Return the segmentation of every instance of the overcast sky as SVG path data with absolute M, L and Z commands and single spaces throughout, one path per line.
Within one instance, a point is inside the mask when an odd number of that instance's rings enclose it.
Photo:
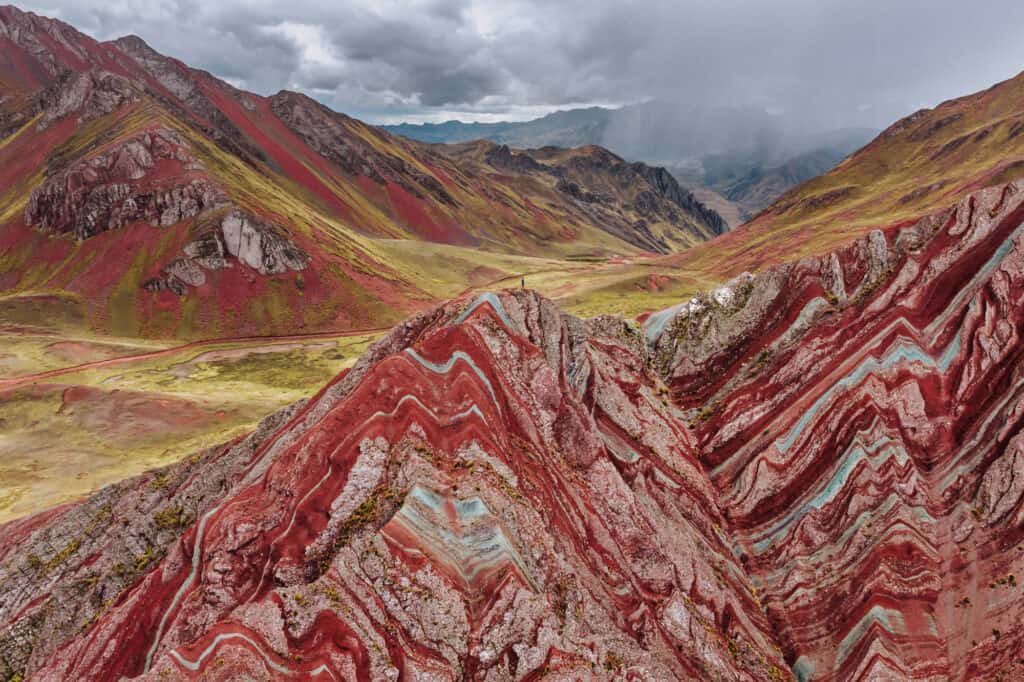
M 615 105 L 655 98 L 695 105 L 753 105 L 826 127 L 861 125 L 881 127 L 914 110 L 981 89 L 1024 70 L 1024 0 L 672 0 L 643 2 L 588 0 L 327 0 L 45 0 L 17 3 L 25 9 L 60 18 L 102 40 L 135 33 L 161 51 L 253 91 L 268 95 L 282 88 L 304 91 L 336 109 L 374 122 L 524 119 L 576 105 Z

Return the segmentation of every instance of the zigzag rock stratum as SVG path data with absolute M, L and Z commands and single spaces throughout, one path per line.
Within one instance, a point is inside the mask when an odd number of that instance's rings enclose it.
M 187 678 L 430 679 L 860 680 L 1019 679 L 1024 673 L 1024 591 L 1024 377 L 1021 370 L 1024 281 L 1024 192 L 1014 183 L 977 192 L 946 212 L 868 236 L 839 251 L 747 277 L 646 319 L 642 331 L 618 318 L 575 319 L 532 292 L 511 290 L 456 300 L 403 322 L 317 395 L 270 417 L 250 436 L 104 490 L 83 501 L 0 527 L 0 676 L 39 679 Z

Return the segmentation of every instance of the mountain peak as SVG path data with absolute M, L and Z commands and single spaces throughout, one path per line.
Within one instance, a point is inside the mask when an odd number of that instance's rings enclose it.
M 145 52 L 158 54 L 144 39 L 137 35 L 133 34 L 129 34 L 110 41 L 110 44 L 115 45 L 129 52 Z

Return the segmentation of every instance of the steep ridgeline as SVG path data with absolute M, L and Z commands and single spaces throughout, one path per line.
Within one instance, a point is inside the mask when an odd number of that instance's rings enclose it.
M 548 176 L 554 183 L 554 189 L 589 214 L 591 220 L 616 237 L 655 253 L 681 250 L 696 239 L 704 241 L 725 233 L 729 227 L 721 216 L 701 203 L 664 168 L 629 162 L 601 147 L 590 145 L 574 149 L 555 147 L 519 150 L 486 142 L 434 147 L 436 151 L 450 158 L 461 168 L 481 165 L 503 173 L 526 174 L 535 178 Z
M 898 121 L 831 170 L 789 190 L 742 227 L 729 233 L 709 248 L 697 248 L 673 258 L 683 267 L 698 267 L 725 280 L 746 271 L 757 271 L 799 257 L 826 254 L 880 226 L 911 222 L 953 204 L 967 193 L 1024 177 L 1024 73 L 980 92 L 950 100 L 932 109 L 919 111 Z M 729 188 L 716 187 L 728 195 Z
M 655 362 L 688 420 L 702 458 L 715 486 L 739 561 L 755 586 L 787 658 L 800 680 L 1024 679 L 1024 584 L 1024 364 L 1024 238 L 1024 185 L 1016 183 L 976 192 L 950 210 L 901 229 L 873 233 L 826 257 L 806 259 L 754 277 L 740 277 L 725 288 L 648 319 L 645 326 L 655 345 Z
M 1024 674 L 1024 585 L 1024 341 L 1024 191 L 1012 183 L 972 194 L 953 209 L 886 233 L 876 232 L 838 251 L 749 276 L 646 319 L 643 332 L 617 318 L 574 319 L 532 292 L 511 290 L 455 300 L 400 324 L 320 393 L 269 418 L 251 436 L 100 491 L 87 500 L 0 526 L 0 675 L 45 679 L 173 678 L 508 679 L 912 680 L 1018 678 Z
M 283 91 L 269 98 L 246 92 L 159 53 L 135 36 L 101 43 L 67 25 L 7 6 L 0 8 L 0 289 L 5 294 L 58 295 L 78 303 L 90 327 L 129 336 L 227 336 L 374 327 L 393 323 L 479 281 L 482 272 L 496 279 L 530 269 L 523 259 L 673 253 L 722 233 L 722 220 L 678 187 L 659 181 L 658 169 L 632 170 L 626 163 L 586 163 L 602 157 L 589 147 L 577 153 L 587 172 L 569 176 L 546 162 L 502 164 L 500 155 L 453 155 L 448 149 L 406 140 L 329 109 L 302 94 Z M 422 242 L 441 257 L 423 263 Z
M 696 444 L 665 398 L 668 389 L 653 373 L 641 334 L 618 318 L 573 319 L 530 291 L 508 291 L 452 302 L 401 324 L 319 394 L 270 418 L 251 437 L 102 491 L 89 500 L 0 528 L 0 675 L 47 679 L 289 678 L 350 680 L 567 679 L 789 679 L 755 592 L 733 554 L 713 486 L 695 456 Z

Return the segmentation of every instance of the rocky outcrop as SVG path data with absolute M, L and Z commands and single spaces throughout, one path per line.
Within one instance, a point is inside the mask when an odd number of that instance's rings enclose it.
M 496 169 L 520 173 L 550 172 L 550 168 L 536 161 L 525 152 L 513 151 L 506 145 L 496 145 L 485 154 L 484 161 L 490 166 Z
M 63 22 L 23 11 L 15 6 L 0 6 L 0 38 L 8 40 L 15 45 L 20 47 L 38 63 L 50 77 L 57 77 L 67 72 L 67 62 L 69 57 L 81 64 L 91 64 L 94 60 L 86 46 L 96 42 Z
M 206 283 L 206 273 L 231 267 L 233 259 L 265 276 L 304 270 L 310 262 L 310 256 L 282 234 L 283 228 L 272 226 L 243 211 L 233 210 L 220 219 L 218 228 L 206 232 L 184 246 L 184 256 L 173 261 L 163 268 L 161 276 L 144 282 L 144 288 L 151 291 L 169 290 L 181 296 L 186 295 L 189 287 L 197 287 Z
M 44 130 L 60 119 L 72 114 L 77 114 L 77 120 L 79 124 L 91 121 L 111 113 L 122 107 L 139 101 L 141 97 L 141 90 L 125 78 L 102 70 L 91 70 L 69 74 L 47 89 L 39 104 L 43 115 L 37 125 L 37 130 Z
M 583 202 L 613 204 L 618 200 L 637 217 L 621 228 L 620 235 L 643 248 L 662 253 L 671 252 L 682 241 L 692 239 L 703 240 L 722 233 L 729 228 L 722 217 L 701 203 L 690 193 L 681 187 L 666 169 L 639 163 L 629 163 L 605 149 L 591 146 L 570 152 L 549 148 L 530 152 L 551 159 L 549 171 L 559 178 L 555 188 Z M 646 228 L 654 222 L 668 226 L 657 235 Z
M 300 93 L 282 91 L 270 98 L 270 106 L 275 115 L 315 151 L 350 175 L 367 177 L 377 183 L 394 182 L 419 199 L 431 197 L 449 206 L 458 206 L 457 202 L 435 176 L 397 155 L 382 151 L 380 147 L 402 145 L 400 139 L 329 109 Z M 373 144 L 374 138 L 379 138 L 379 144 Z
M 101 69 L 94 69 L 81 72 L 63 72 L 53 83 L 30 96 L 21 106 L 8 110 L 0 106 L 0 140 L 38 117 L 35 127 L 37 132 L 42 132 L 67 116 L 76 115 L 76 124 L 80 125 L 114 112 L 120 108 L 139 102 L 142 96 L 142 90 L 126 79 Z M 0 97 L 0 105 L 4 104 Z
M 192 154 L 185 139 L 169 128 L 154 128 L 115 143 L 53 175 L 31 195 L 25 210 L 26 223 L 56 234 L 70 233 L 81 240 L 140 221 L 156 227 L 168 227 L 216 210 L 227 209 L 232 205 L 225 191 L 205 174 L 203 165 Z M 142 286 L 149 291 L 169 290 L 181 296 L 206 283 L 207 273 L 229 267 L 233 260 L 266 276 L 305 269 L 311 258 L 288 238 L 283 227 L 273 226 L 240 209 L 230 209 L 216 220 L 216 228 L 203 231 L 183 248 L 183 255 L 162 268 L 160 276 L 147 280 Z
M 208 73 L 191 68 L 179 61 L 161 54 L 148 45 L 142 38 L 133 35 L 123 37 L 111 42 L 113 56 L 129 71 L 138 73 L 140 81 L 146 82 L 148 95 L 171 109 L 190 126 L 208 136 L 222 149 L 251 163 L 268 161 L 265 152 L 247 135 L 212 101 L 210 91 L 223 93 L 227 97 L 235 99 L 248 109 L 252 108 L 249 95 L 222 81 L 212 78 Z
M 49 232 L 74 234 L 80 240 L 139 221 L 165 227 L 196 216 L 202 211 L 226 204 L 227 199 L 222 189 L 199 171 L 203 167 L 191 154 L 184 140 L 173 131 L 165 128 L 158 128 L 130 137 L 76 163 L 52 176 L 32 193 L 25 210 L 26 222 Z
M 587 203 L 592 203 L 611 202 L 610 197 L 585 190 L 576 182 L 569 181 L 564 178 L 560 178 L 556 184 L 555 189 L 560 192 L 567 194 L 577 200 Z
M 276 274 L 289 270 L 302 270 L 310 258 L 288 240 L 271 229 L 264 223 L 243 213 L 233 212 L 225 217 L 221 223 L 221 230 L 227 252 L 244 264 L 265 275 Z
M 638 162 L 631 164 L 631 168 L 647 182 L 658 194 L 707 225 L 712 231 L 714 235 L 721 235 L 729 229 L 728 224 L 717 212 L 701 203 L 692 193 L 680 186 L 672 174 L 663 167 L 656 167 Z

